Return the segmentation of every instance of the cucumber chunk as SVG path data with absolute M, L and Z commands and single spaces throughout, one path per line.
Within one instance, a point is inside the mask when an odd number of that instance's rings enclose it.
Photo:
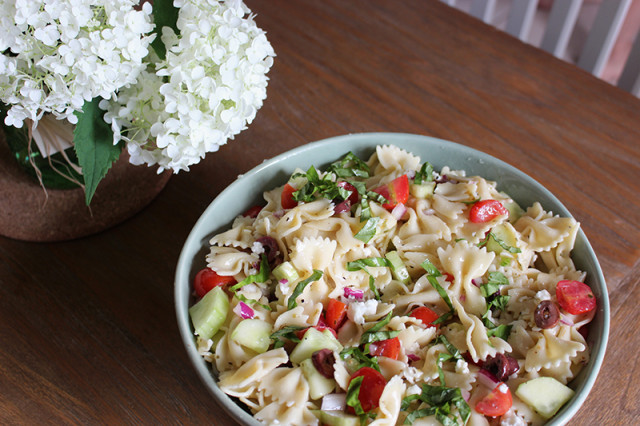
M 322 332 L 315 328 L 310 328 L 305 333 L 302 339 L 293 350 L 290 355 L 290 359 L 292 363 L 299 364 L 306 359 L 311 357 L 313 353 L 322 349 L 328 349 L 339 352 L 344 348 L 329 330 L 323 330 Z
M 409 283 L 410 277 L 407 269 L 400 257 L 397 251 L 390 251 L 385 254 L 385 258 L 391 263 L 391 271 L 394 278 L 401 282 L 405 284 Z
M 294 282 L 299 279 L 299 275 L 297 271 L 291 263 L 286 261 L 279 265 L 275 268 L 274 268 L 272 272 L 275 278 L 279 281 L 284 279 L 290 284 Z
M 212 338 L 224 322 L 227 316 L 229 309 L 229 298 L 221 287 L 216 287 L 211 290 L 198 302 L 189 308 L 189 312 L 194 329 L 194 333 L 204 339 L 208 339 Z
M 347 414 L 341 411 L 332 411 L 312 410 L 312 412 L 318 419 L 321 424 L 329 426 L 360 426 L 360 419 L 355 416 Z
M 307 358 L 300 363 L 302 371 L 309 385 L 309 395 L 311 399 L 316 400 L 321 398 L 325 395 L 331 393 L 335 389 L 336 383 L 334 379 L 331 379 L 324 376 L 316 369 L 311 358 Z
M 548 419 L 555 415 L 558 410 L 568 401 L 572 398 L 575 393 L 572 389 L 568 387 L 551 377 L 538 377 L 519 385 L 516 391 L 516 395 L 523 401 L 530 406 L 544 418 Z
M 263 353 L 267 351 L 271 342 L 270 338 L 272 327 L 270 323 L 257 319 L 243 319 L 235 328 L 231 335 L 231 339 L 235 342 L 252 350 L 258 353 Z
M 504 207 L 509 211 L 508 221 L 513 224 L 514 223 L 524 214 L 524 210 L 519 206 L 519 204 L 512 200 L 509 202 L 503 203 Z
M 495 240 L 494 237 L 500 240 L 505 245 L 509 247 L 516 247 L 517 241 L 515 230 L 510 224 L 503 224 L 505 223 L 494 226 L 491 230 L 493 236 L 488 239 L 486 246 L 487 250 L 499 254 L 507 250 Z
M 426 199 L 434 193 L 436 182 L 431 181 L 429 182 L 425 182 L 421 184 L 410 184 L 410 192 L 413 197 L 420 199 Z

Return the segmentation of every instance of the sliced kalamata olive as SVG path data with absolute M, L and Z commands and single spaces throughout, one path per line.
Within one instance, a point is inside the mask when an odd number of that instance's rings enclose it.
M 553 328 L 558 322 L 560 318 L 560 313 L 558 309 L 552 301 L 548 300 L 544 300 L 539 303 L 534 313 L 534 319 L 537 326 L 543 329 Z
M 488 357 L 486 361 L 483 364 L 482 368 L 490 372 L 500 381 L 505 381 L 510 376 L 519 370 L 519 365 L 516 359 L 508 355 L 499 353 L 492 357 Z
M 327 378 L 334 378 L 334 371 L 335 357 L 333 351 L 329 349 L 322 349 L 317 351 L 312 354 L 312 360 L 313 364 L 320 374 Z
M 260 243 L 263 247 L 269 264 L 271 269 L 283 262 L 283 257 L 279 250 L 277 242 L 273 237 L 268 236 L 264 236 L 257 239 L 256 241 Z

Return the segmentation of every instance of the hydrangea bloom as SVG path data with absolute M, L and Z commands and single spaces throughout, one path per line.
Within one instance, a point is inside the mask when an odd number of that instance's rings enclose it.
M 36 122 L 47 112 L 73 123 L 78 122 L 74 112 L 81 110 L 84 102 L 100 96 L 105 99 L 112 98 L 118 89 L 135 83 L 140 72 L 145 66 L 142 59 L 147 56 L 152 36 L 145 36 L 154 29 L 151 20 L 151 4 L 144 4 L 141 10 L 134 10 L 139 0 L 0 0 L 0 53 L 0 100 L 10 107 L 4 124 L 22 127 L 25 118 Z
M 241 0 L 216 1 L 212 0 L 175 0 L 174 5 L 180 8 L 177 23 L 179 35 L 167 27 L 163 28 L 162 39 L 167 49 L 166 59 L 158 62 L 140 75 L 138 84 L 119 92 L 115 101 L 100 103 L 108 111 L 104 118 L 111 123 L 114 134 L 114 143 L 125 139 L 133 164 L 159 165 L 158 173 L 166 169 L 188 170 L 189 165 L 198 163 L 205 153 L 215 151 L 251 123 L 266 97 L 267 73 L 272 65 L 275 54 L 263 31 L 257 27 L 249 10 Z

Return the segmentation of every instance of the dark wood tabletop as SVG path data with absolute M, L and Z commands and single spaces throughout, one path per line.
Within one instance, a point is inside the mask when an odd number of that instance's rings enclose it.
M 173 297 L 173 279 L 180 250 L 193 225 L 209 203 L 238 176 L 267 159 L 308 142 L 343 134 L 375 131 L 416 133 L 458 142 L 500 158 L 532 176 L 557 196 L 578 219 L 598 256 L 608 285 L 611 305 L 611 334 L 602 370 L 589 397 L 570 424 L 635 424 L 640 418 L 640 362 L 638 357 L 640 320 L 637 309 L 640 290 L 640 100 L 544 52 L 523 43 L 437 1 L 333 0 L 246 0 L 278 55 L 269 76 L 268 97 L 250 128 L 187 172 L 173 176 L 164 190 L 148 207 L 126 222 L 96 235 L 60 243 L 29 243 L 0 237 L 0 424 L 236 424 L 213 400 L 191 366 L 177 329 Z

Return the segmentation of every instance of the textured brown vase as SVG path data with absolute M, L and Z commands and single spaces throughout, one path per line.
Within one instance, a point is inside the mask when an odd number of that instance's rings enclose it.
M 148 205 L 163 190 L 171 175 L 170 171 L 158 175 L 155 168 L 131 165 L 128 161 L 129 157 L 125 150 L 100 183 L 89 208 L 85 204 L 83 189 L 47 189 L 46 194 L 41 186 L 25 173 L 13 158 L 5 140 L 4 132 L 0 131 L 0 235 L 24 241 L 45 242 L 61 241 L 75 239 L 100 232 L 118 224 L 131 217 Z

